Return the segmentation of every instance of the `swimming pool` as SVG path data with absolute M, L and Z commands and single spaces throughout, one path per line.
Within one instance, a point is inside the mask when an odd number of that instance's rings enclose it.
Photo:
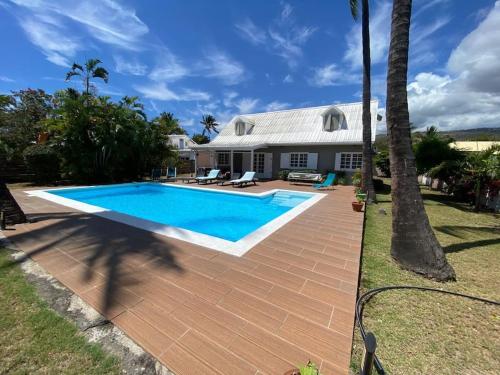
M 27 193 L 67 206 L 158 233 L 236 255 L 241 255 L 277 229 L 322 198 L 324 194 L 308 193 L 286 190 L 273 190 L 258 194 L 220 191 L 212 189 L 156 183 L 134 183 L 117 185 L 32 191 Z

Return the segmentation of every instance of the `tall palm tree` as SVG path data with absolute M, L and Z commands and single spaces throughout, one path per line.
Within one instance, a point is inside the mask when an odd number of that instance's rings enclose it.
M 204 126 L 202 133 L 204 135 L 208 135 L 209 139 L 211 138 L 211 133 L 212 131 L 218 134 L 220 132 L 216 129 L 219 125 L 216 120 L 214 116 L 210 115 L 203 115 L 202 117 L 202 121 L 199 122 Z
M 370 110 L 371 104 L 371 69 L 370 46 L 369 19 L 369 5 L 368 0 L 361 0 L 362 8 L 362 37 L 363 71 L 362 117 L 363 129 L 363 153 L 362 176 L 362 187 L 367 196 L 367 203 L 369 204 L 376 201 L 376 196 L 373 181 L 373 163 L 372 158 L 373 152 L 372 148 L 371 121 L 371 114 Z M 359 0 L 349 0 L 349 3 L 352 15 L 356 21 L 358 18 L 358 12 Z
M 402 267 L 431 278 L 443 281 L 456 279 L 454 269 L 448 264 L 444 253 L 430 225 L 423 203 L 418 185 L 415 160 L 412 149 L 407 96 L 407 79 L 410 21 L 411 14 L 412 0 L 394 0 L 393 4 L 391 34 L 388 63 L 386 115 L 390 153 L 390 166 L 392 178 L 392 226 L 391 255 Z
M 95 90 L 95 85 L 91 82 L 92 78 L 101 78 L 106 84 L 108 81 L 109 75 L 108 71 L 104 68 L 99 66 L 102 62 L 98 59 L 88 59 L 83 66 L 76 63 L 73 64 L 71 69 L 66 75 L 66 81 L 68 81 L 74 76 L 80 76 L 84 87 L 84 93 L 89 96 L 91 92 Z

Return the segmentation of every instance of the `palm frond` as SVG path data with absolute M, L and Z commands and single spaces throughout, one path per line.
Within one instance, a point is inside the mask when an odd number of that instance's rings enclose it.
M 359 12 L 358 0 L 349 0 L 349 4 L 352 16 L 354 20 L 358 20 Z
M 82 75 L 78 72 L 72 70 L 72 71 L 67 72 L 66 77 L 66 79 L 64 80 L 68 81 L 74 76 L 78 76 Z
M 101 60 L 97 59 L 88 59 L 85 63 L 86 69 L 89 71 L 93 71 L 96 67 L 98 65 L 101 63 Z
M 109 74 L 107 70 L 105 68 L 99 67 L 97 68 L 96 68 L 92 74 L 92 77 L 96 78 L 100 78 L 104 80 L 104 82 L 108 83 L 108 78 Z

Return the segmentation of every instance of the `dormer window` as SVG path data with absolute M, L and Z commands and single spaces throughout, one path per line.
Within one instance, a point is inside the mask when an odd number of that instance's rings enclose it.
M 323 130 L 330 132 L 346 128 L 345 123 L 345 117 L 342 111 L 333 106 L 324 111 L 322 115 L 323 119 Z
M 241 116 L 238 116 L 234 122 L 234 127 L 235 135 L 240 136 L 242 136 L 246 134 L 251 134 L 252 131 L 254 127 L 255 123 L 249 118 Z
M 235 124 L 235 133 L 237 136 L 241 136 L 245 134 L 245 130 L 246 126 L 245 126 L 246 124 L 242 121 L 237 121 Z

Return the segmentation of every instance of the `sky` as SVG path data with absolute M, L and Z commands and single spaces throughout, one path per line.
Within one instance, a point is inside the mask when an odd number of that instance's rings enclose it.
M 222 125 L 228 122 L 234 115 L 360 101 L 361 91 L 361 24 L 353 20 L 346 0 L 286 1 L 259 0 L 247 1 L 225 0 L 155 0 L 142 1 L 95 0 L 85 1 L 63 0 L 0 0 L 0 32 L 3 52 L 0 61 L 0 94 L 27 88 L 42 88 L 51 93 L 68 87 L 81 88 L 78 81 L 64 82 L 65 75 L 73 62 L 83 63 L 87 58 L 99 58 L 110 74 L 109 84 L 98 83 L 98 92 L 117 100 L 125 95 L 140 97 L 150 119 L 164 111 L 173 112 L 190 134 L 201 131 L 200 119 L 203 114 L 213 114 Z M 484 0 L 414 0 L 411 26 L 408 92 L 411 122 L 418 130 L 433 125 L 442 130 L 500 126 L 500 1 Z M 372 96 L 379 100 L 379 113 L 385 113 L 386 72 L 392 2 L 384 0 L 370 0 L 370 13 L 372 73 Z M 377 126 L 378 133 L 386 131 L 383 119 Z

